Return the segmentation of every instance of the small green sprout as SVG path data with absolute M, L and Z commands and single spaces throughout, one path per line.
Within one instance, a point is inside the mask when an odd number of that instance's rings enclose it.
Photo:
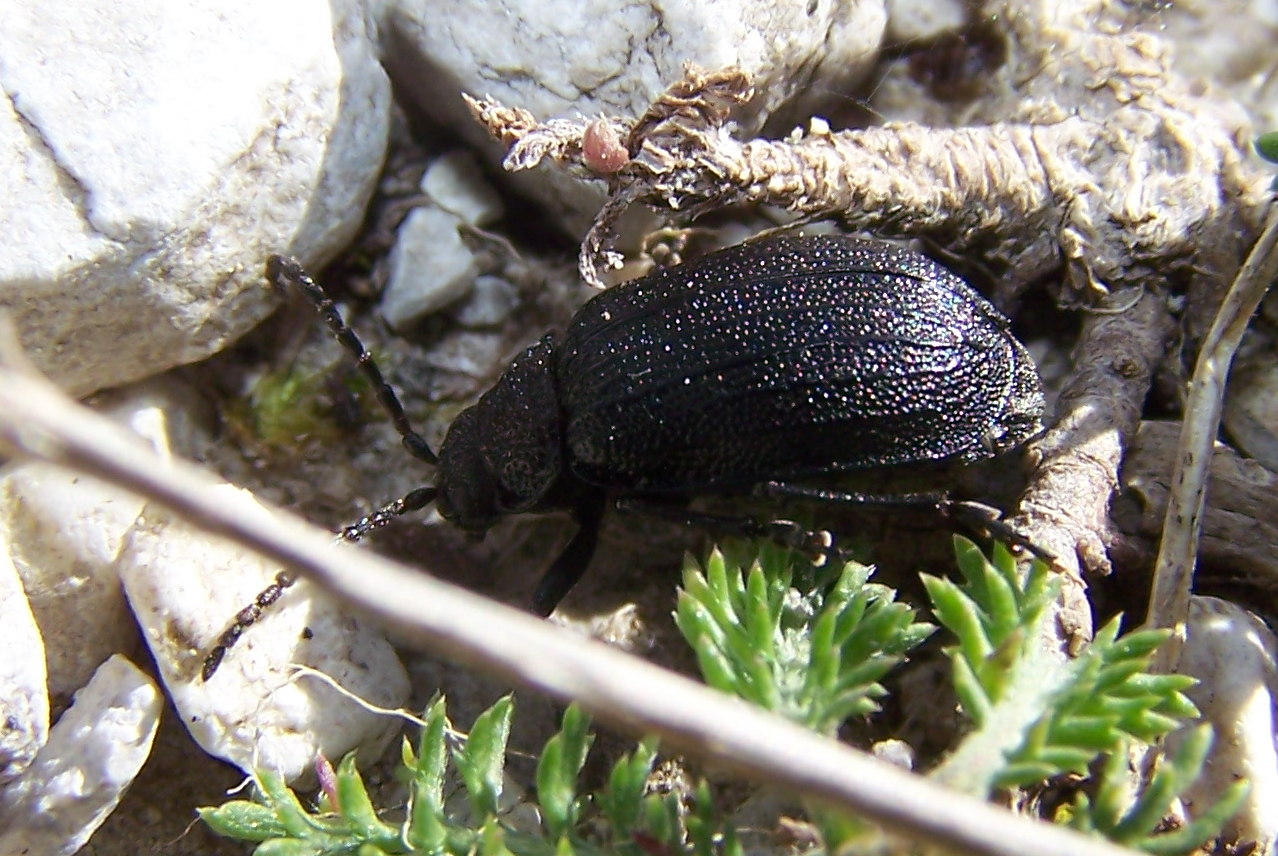
M 576 705 L 566 709 L 560 729 L 541 752 L 536 774 L 537 797 L 527 803 L 541 817 L 538 830 L 517 822 L 503 794 L 507 744 L 513 712 L 513 701 L 508 695 L 479 716 L 465 739 L 457 739 L 447 724 L 444 700 L 431 704 L 415 748 L 406 740 L 401 751 L 402 770 L 407 789 L 407 807 L 395 813 L 376 811 L 351 755 L 341 761 L 334 774 L 335 805 L 307 808 L 275 774 L 255 775 L 256 798 L 198 810 L 213 831 L 228 837 L 257 843 L 256 856 L 310 856 L 420 854 L 515 856 L 648 856 L 653 852 L 682 856 L 741 856 L 736 832 L 721 820 L 707 783 L 699 783 L 687 805 L 676 795 L 650 792 L 648 783 L 657 755 L 655 741 L 647 741 L 615 763 L 604 787 L 595 793 L 582 793 L 579 779 L 592 739 L 588 719 Z M 460 808 L 448 798 L 460 788 L 466 803 Z
M 1166 634 L 1144 630 L 1120 636 L 1118 619 L 1106 624 L 1079 658 L 1065 659 L 1041 642 L 1058 586 L 1043 562 L 1022 565 L 1000 545 L 989 556 L 961 537 L 954 542 L 961 581 L 923 576 L 937 622 L 954 640 L 947 648 L 957 700 L 973 728 L 928 776 L 961 790 L 989 797 L 1000 791 L 1037 786 L 1068 774 L 1088 783 L 1054 820 L 1159 856 L 1189 853 L 1217 834 L 1246 794 L 1245 782 L 1232 786 L 1211 806 L 1179 828 L 1167 828 L 1173 804 L 1201 772 L 1212 737 L 1205 725 L 1189 731 L 1178 753 L 1159 762 L 1149 782 L 1133 794 L 1127 759 L 1198 715 L 1185 693 L 1192 679 L 1149 673 L 1150 658 Z M 448 726 L 443 699 L 430 705 L 417 744 L 403 743 L 404 809 L 377 811 L 351 758 L 344 759 L 328 779 L 319 807 L 307 808 L 275 775 L 256 775 L 256 798 L 199 810 L 204 821 L 219 834 L 256 843 L 259 856 L 430 854 L 494 856 L 651 856 L 740 856 L 744 833 L 720 816 L 711 785 L 698 781 L 683 795 L 650 789 L 658 747 L 651 738 L 615 762 L 601 789 L 583 792 L 579 779 L 592 743 L 587 717 L 573 705 L 538 758 L 535 798 L 521 801 L 539 820 L 516 823 L 504 768 L 514 703 L 507 696 L 480 715 L 464 739 Z M 710 684 L 831 735 L 849 718 L 877 712 L 884 677 L 934 631 L 888 587 L 870 582 L 871 568 L 854 562 L 819 570 L 785 550 L 762 544 L 716 549 L 704 563 L 687 561 L 676 618 Z M 887 840 L 868 822 L 812 805 L 806 825 L 812 839 L 796 850 L 816 856 L 873 849 Z
M 935 630 L 934 626 L 914 621 L 915 610 L 895 601 L 894 590 L 868 581 L 873 568 L 854 562 L 843 563 L 832 582 L 819 584 L 807 559 L 768 543 L 751 550 L 714 551 L 704 565 L 687 559 L 676 614 L 677 626 L 696 653 L 706 683 L 785 716 L 824 734 L 834 734 L 844 720 L 878 711 L 877 699 L 886 693 L 879 681 Z M 810 577 L 803 590 L 791 587 L 798 575 Z

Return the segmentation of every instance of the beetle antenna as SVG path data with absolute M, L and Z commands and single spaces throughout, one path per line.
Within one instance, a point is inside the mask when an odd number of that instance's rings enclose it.
M 404 514 L 422 509 L 434 500 L 438 492 L 435 486 L 428 486 L 412 490 L 404 496 L 385 505 L 362 519 L 339 530 L 340 537 L 344 540 L 353 542 L 360 540 L 369 533 L 381 528 Z
M 272 583 L 260 592 L 251 603 L 237 613 L 233 622 L 220 636 L 217 643 L 209 652 L 204 661 L 201 671 L 201 680 L 207 682 L 215 673 L 228 651 L 239 639 L 246 630 L 260 619 L 265 610 L 281 596 L 286 588 L 290 587 L 296 580 L 296 575 L 291 571 L 286 570 L 277 574 Z
M 216 672 L 228 651 L 233 647 L 246 630 L 259 620 L 267 609 L 279 599 L 285 590 L 296 582 L 296 575 L 290 571 L 282 571 L 276 575 L 273 581 L 256 596 L 250 604 L 240 610 L 205 658 L 201 671 L 201 681 L 208 681 Z M 438 492 L 433 485 L 412 490 L 401 498 L 387 504 L 353 524 L 344 527 L 337 532 L 342 540 L 354 542 L 407 513 L 422 509 L 434 500 Z
M 309 300 L 322 317 L 336 339 L 353 356 L 359 369 L 369 381 L 383 407 L 410 454 L 430 464 L 437 464 L 437 457 L 423 437 L 414 430 L 397 395 L 386 380 L 370 353 L 356 334 L 343 320 L 334 303 L 322 287 L 310 276 L 295 258 L 274 254 L 267 262 L 267 276 L 279 291 L 286 292 L 291 287 L 301 291 Z
M 324 290 L 304 269 L 296 259 L 274 254 L 267 262 L 267 276 L 278 290 L 285 293 L 291 287 L 301 291 L 317 310 L 337 340 L 354 358 L 359 369 L 367 378 L 407 449 L 412 455 L 431 464 L 437 464 L 437 457 L 428 444 L 412 427 L 398 397 L 383 375 L 370 353 L 356 334 L 343 320 L 334 303 Z M 231 647 L 295 581 L 296 577 L 292 571 L 283 571 L 246 606 L 240 610 L 205 658 L 201 671 L 201 680 L 208 681 L 215 673 Z M 412 490 L 403 497 L 384 506 L 353 524 L 343 527 L 338 533 L 343 540 L 356 541 L 405 513 L 422 509 L 435 499 L 437 488 L 429 486 Z

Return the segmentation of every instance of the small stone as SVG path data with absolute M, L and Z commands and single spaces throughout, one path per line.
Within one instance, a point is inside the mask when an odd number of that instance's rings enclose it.
M 120 586 L 116 562 L 125 549 L 131 531 L 144 509 L 143 499 L 91 477 L 39 462 L 20 462 L 0 472 L 0 548 L 17 569 L 38 626 L 43 628 L 49 692 L 57 705 L 67 702 L 71 693 L 83 686 L 100 664 L 111 654 L 141 652 L 140 639 Z M 106 392 L 95 399 L 95 407 L 146 439 L 160 454 L 168 456 L 174 448 L 185 457 L 199 457 L 210 436 L 196 414 L 200 406 L 191 389 L 169 376 Z
M 389 259 L 389 277 L 380 305 L 382 314 L 393 329 L 404 330 L 420 319 L 465 297 L 473 286 L 478 272 L 478 265 L 473 253 L 458 233 L 464 221 L 456 215 L 432 205 L 415 208 L 402 224 Z
M 1261 619 L 1236 604 L 1214 597 L 1192 596 L 1190 605 L 1186 640 L 1178 672 L 1195 677 L 1200 682 L 1187 693 L 1214 730 L 1214 741 L 1201 776 L 1181 797 L 1191 817 L 1210 807 L 1229 785 L 1245 777 L 1251 788 L 1239 812 L 1224 825 L 1224 840 L 1256 842 L 1256 853 L 1269 853 L 1278 838 L 1278 752 L 1275 748 L 1275 690 L 1278 686 L 1278 640 Z M 1167 738 L 1168 753 L 1174 753 L 1181 739 L 1177 733 Z
M 421 181 L 420 188 L 437 206 L 452 213 L 471 226 L 486 226 L 503 216 L 503 206 L 497 193 L 487 182 L 474 156 L 466 150 L 455 150 L 438 158 L 430 164 Z
M 892 44 L 906 44 L 929 41 L 944 33 L 961 29 L 967 21 L 967 11 L 963 0 L 887 0 L 887 27 L 884 40 Z
M 50 732 L 48 741 L 27 772 L 0 792 L 0 853 L 69 856 L 79 850 L 112 812 L 149 755 L 164 701 L 152 680 L 124 657 L 114 655 L 100 666 Z
M 44 645 L 19 577 L 6 551 L 0 550 L 0 639 L 0 785 L 14 779 L 30 765 L 47 740 L 50 716 Z
M 518 290 L 511 284 L 500 277 L 483 275 L 476 278 L 473 285 L 473 291 L 469 299 L 460 305 L 454 313 L 454 318 L 461 326 L 471 328 L 491 328 L 498 327 L 507 320 L 520 302 Z
M 115 563 L 144 504 L 140 498 L 93 478 L 41 462 L 21 462 L 5 470 L 0 480 L 0 539 L 20 577 L 37 624 L 43 629 L 48 671 L 48 689 L 57 703 L 64 703 L 70 694 L 85 684 L 100 664 L 113 653 L 138 651 L 137 631 L 121 591 Z
M 875 757 L 888 762 L 905 770 L 913 770 L 916 758 L 916 754 L 912 746 L 903 740 L 895 739 L 888 739 L 873 743 L 872 753 Z

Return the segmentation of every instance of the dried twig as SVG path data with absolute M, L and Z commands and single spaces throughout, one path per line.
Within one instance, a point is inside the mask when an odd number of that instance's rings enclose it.
M 1197 543 L 1195 586 L 1201 591 L 1204 580 L 1202 568 L 1210 568 L 1212 583 L 1240 584 L 1272 596 L 1278 587 L 1278 473 L 1218 442 L 1211 456 L 1209 480 L 1201 533 Z M 1122 527 L 1122 533 L 1110 552 L 1127 567 L 1154 568 L 1158 541 L 1162 536 L 1181 430 L 1180 423 L 1168 421 L 1144 421 L 1124 455 L 1122 471 L 1123 487 L 1132 500 L 1115 511 L 1115 524 Z
M 1278 206 L 1271 206 L 1266 227 L 1230 288 L 1203 343 L 1189 389 L 1178 452 L 1175 463 L 1147 618 L 1148 626 L 1173 629 L 1172 639 L 1158 651 L 1153 667 L 1169 672 L 1175 672 L 1184 640 L 1209 469 L 1220 422 L 1225 386 L 1232 360 L 1251 316 L 1271 283 L 1278 277 Z
M 1075 348 L 1075 370 L 1057 402 L 1056 424 L 1034 447 L 1041 460 L 1011 524 L 1057 556 L 1057 567 L 1067 575 L 1058 619 L 1062 641 L 1071 649 L 1091 636 L 1091 612 L 1081 571 L 1104 575 L 1111 571 L 1106 549 L 1111 539 L 1109 504 L 1119 485 L 1119 470 L 1129 438 L 1134 435 L 1155 367 L 1164 355 L 1174 327 L 1162 296 L 1146 291 L 1128 311 L 1115 315 L 1089 314 Z

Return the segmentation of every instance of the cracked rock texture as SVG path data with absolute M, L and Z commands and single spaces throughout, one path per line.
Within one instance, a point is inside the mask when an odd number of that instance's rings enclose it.
M 264 318 L 276 303 L 262 279 L 262 261 L 272 252 L 290 252 L 310 264 L 330 258 L 355 235 L 380 169 L 388 137 L 390 84 L 376 57 L 386 55 L 411 110 L 478 140 L 460 99 L 461 91 L 490 92 L 553 115 L 639 111 L 689 62 L 747 67 L 768 93 L 744 119 L 754 129 L 790 98 L 841 90 L 872 68 L 886 20 L 882 2 L 825 0 L 777 6 L 763 0 L 682 1 L 662 4 L 500 2 L 361 4 L 351 0 L 288 0 L 266 3 L 204 1 L 161 8 L 145 2 L 42 4 L 21 0 L 7 8 L 0 43 L 0 170 L 12 178 L 0 206 L 0 228 L 10 241 L 0 265 L 0 305 L 16 319 L 24 344 L 41 368 L 75 395 L 125 383 L 216 353 Z M 533 185 L 570 231 L 580 231 L 602 197 L 597 187 L 566 180 Z
M 312 261 L 333 254 L 355 233 L 382 159 L 388 125 L 389 85 L 374 57 L 360 5 L 319 0 L 200 2 L 165 7 L 145 2 L 43 4 L 24 0 L 7 5 L 0 38 L 0 172 L 9 177 L 0 207 L 0 229 L 8 240 L 0 265 L 0 306 L 13 315 L 30 356 L 63 387 L 78 394 L 131 381 L 212 354 L 254 326 L 274 307 L 274 297 L 261 284 L 261 264 L 268 253 L 287 249 Z

